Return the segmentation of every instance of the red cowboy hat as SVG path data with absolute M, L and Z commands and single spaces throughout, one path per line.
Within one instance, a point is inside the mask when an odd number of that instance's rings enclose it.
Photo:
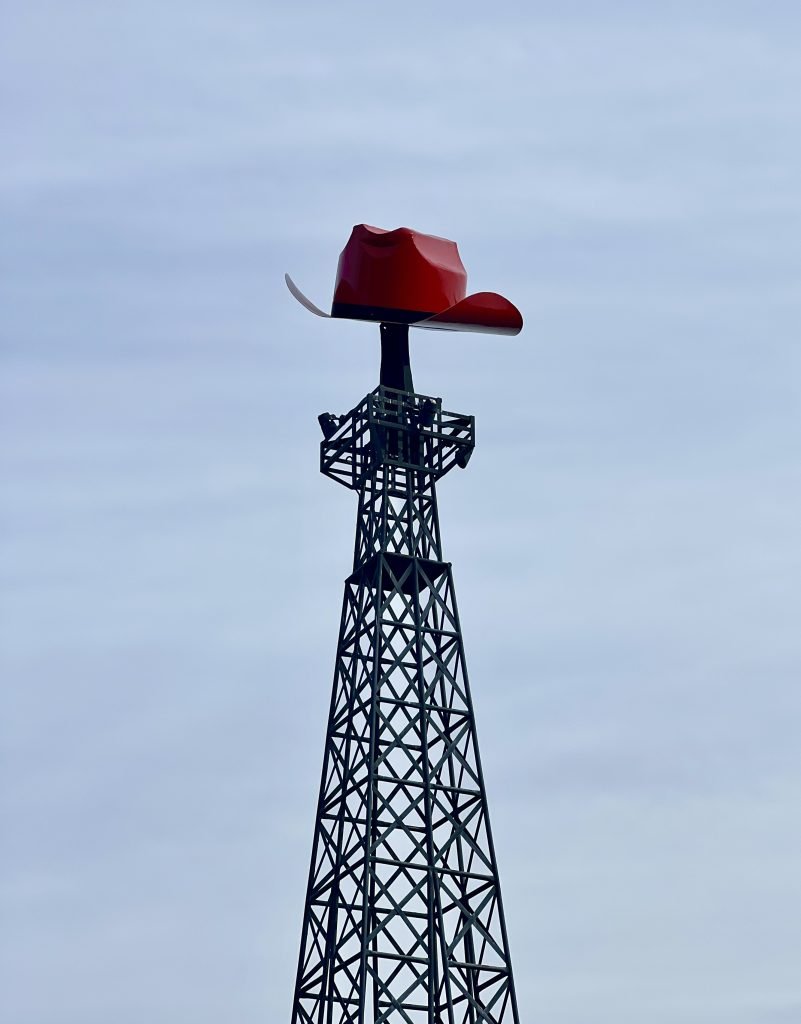
M 355 226 L 339 260 L 331 314 L 323 312 L 301 292 L 287 274 L 285 278 L 289 290 L 300 303 L 317 316 L 402 324 L 431 329 L 469 331 L 514 335 L 520 332 L 523 322 L 520 311 L 503 296 L 493 292 L 478 292 L 466 297 L 467 276 L 455 242 L 402 227 L 389 231 L 362 224 Z

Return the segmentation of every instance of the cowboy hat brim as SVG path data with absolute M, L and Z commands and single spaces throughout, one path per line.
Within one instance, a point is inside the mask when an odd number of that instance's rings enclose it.
M 301 292 L 289 275 L 285 273 L 285 279 L 288 289 L 298 302 L 315 315 L 325 318 L 344 318 L 375 322 L 398 323 L 425 329 L 436 330 L 464 331 L 515 336 L 522 330 L 523 320 L 520 311 L 505 297 L 493 292 L 479 292 L 466 297 L 445 310 L 435 314 L 401 310 L 378 309 L 370 307 L 336 304 L 332 313 L 325 313 Z

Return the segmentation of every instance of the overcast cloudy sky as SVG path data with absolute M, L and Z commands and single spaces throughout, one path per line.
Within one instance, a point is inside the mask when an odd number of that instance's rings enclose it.
M 696 2 L 363 3 L 29 0 L 5 8 L 0 36 L 3 154 L 0 164 L 2 388 L 2 919 L 0 1003 L 7 1024 L 268 1024 L 288 1022 L 341 595 L 350 563 L 355 501 L 317 473 L 318 412 L 346 410 L 377 382 L 377 330 L 311 318 L 283 289 L 284 269 L 322 306 L 329 302 L 337 257 L 353 224 L 408 225 L 458 240 L 473 290 L 501 289 L 523 309 L 527 328 L 518 340 L 422 333 L 412 343 L 416 387 L 477 418 L 478 448 L 468 470 L 442 482 L 440 501 L 446 554 L 454 562 L 524 1022 L 568 1024 L 800 1024 L 801 970 L 801 6 L 795 0 Z

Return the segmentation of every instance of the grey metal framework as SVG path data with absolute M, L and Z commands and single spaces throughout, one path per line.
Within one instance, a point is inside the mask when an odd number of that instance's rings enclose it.
M 321 472 L 359 494 L 353 571 L 346 582 L 292 1017 L 293 1024 L 519 1024 L 503 910 L 450 563 L 443 561 L 435 485 L 452 467 L 467 465 L 474 446 L 474 417 L 444 412 L 439 399 L 413 393 L 408 373 L 408 390 L 381 385 L 344 417 L 322 416 Z

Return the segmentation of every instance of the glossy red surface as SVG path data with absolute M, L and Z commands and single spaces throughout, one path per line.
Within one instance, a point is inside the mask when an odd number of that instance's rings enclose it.
M 307 298 L 286 274 L 287 285 L 296 299 L 313 313 L 320 316 L 403 324 L 434 330 L 452 330 L 514 335 L 522 330 L 523 320 L 519 310 L 506 298 L 494 292 L 480 292 L 466 296 L 467 276 L 455 242 L 402 227 L 389 231 L 362 224 L 355 226 L 339 260 L 331 314 L 326 313 Z
M 334 296 L 334 303 L 422 311 L 433 314 L 441 311 L 465 298 L 467 277 L 455 242 L 402 227 L 388 231 L 366 225 L 356 225 L 340 257 Z
M 423 328 L 482 332 L 513 335 L 519 333 L 523 325 L 521 312 L 508 300 L 499 294 L 491 292 L 479 292 L 471 295 L 442 313 L 414 325 Z

